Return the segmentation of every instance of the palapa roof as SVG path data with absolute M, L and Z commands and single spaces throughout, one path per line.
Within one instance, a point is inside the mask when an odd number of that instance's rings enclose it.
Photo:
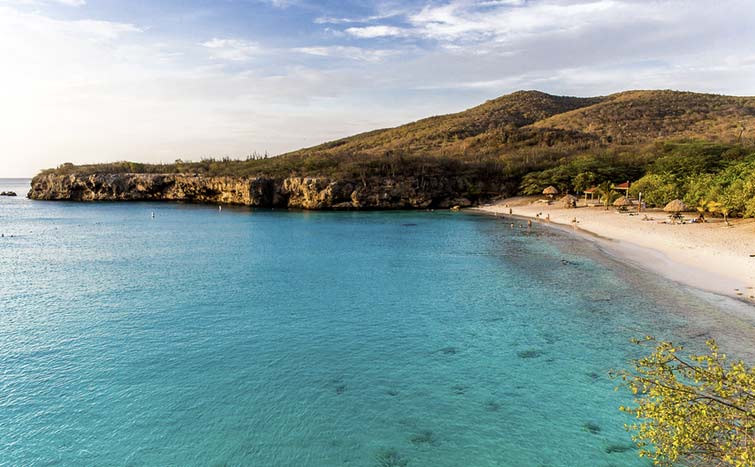
M 627 181 L 627 182 L 612 185 L 612 189 L 628 191 L 631 185 L 631 182 Z M 594 186 L 590 188 L 583 191 L 585 193 L 596 193 L 598 190 L 598 186 Z
M 559 193 L 558 189 L 557 189 L 553 186 L 549 186 L 543 190 L 543 194 L 548 195 L 554 195 Z
M 633 206 L 634 204 L 632 200 L 625 196 L 620 197 L 614 201 L 613 205 L 617 207 L 629 206 Z
M 687 206 L 679 199 L 675 199 L 667 204 L 664 208 L 664 212 L 674 212 L 676 213 L 688 210 Z
M 571 207 L 575 206 L 579 199 L 571 194 L 566 195 L 560 199 L 560 203 L 561 203 L 567 207 Z

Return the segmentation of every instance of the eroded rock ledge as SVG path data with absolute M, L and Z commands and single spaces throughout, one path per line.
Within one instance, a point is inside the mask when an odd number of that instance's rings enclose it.
M 335 180 L 312 177 L 291 177 L 283 179 L 232 177 L 217 177 L 177 174 L 120 174 L 64 175 L 47 174 L 34 177 L 27 197 L 39 200 L 108 201 L 146 201 L 171 200 L 204 203 L 233 204 L 246 206 L 312 209 L 410 209 L 443 208 L 454 206 L 470 206 L 490 197 L 506 194 L 504 186 L 473 181 L 460 177 L 374 177 L 361 180 Z

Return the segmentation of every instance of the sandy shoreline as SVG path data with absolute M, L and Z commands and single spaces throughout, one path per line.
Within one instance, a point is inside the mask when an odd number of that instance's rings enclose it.
M 533 223 L 547 224 L 573 232 L 593 242 L 603 251 L 634 265 L 696 288 L 732 297 L 755 304 L 755 257 L 749 257 L 755 254 L 755 220 L 737 220 L 728 228 L 720 219 L 703 224 L 665 224 L 660 222 L 668 220 L 666 212 L 652 210 L 631 216 L 627 213 L 619 213 L 613 208 L 608 211 L 601 207 L 581 207 L 574 209 L 563 208 L 556 202 L 550 205 L 537 202 L 537 198 L 510 198 L 496 204 L 473 209 L 477 211 L 507 217 L 510 211 L 517 217 L 532 219 Z M 642 220 L 645 214 L 653 220 Z M 546 216 L 550 216 L 550 222 L 546 221 Z M 572 222 L 574 218 L 578 221 L 576 225 Z M 686 217 L 694 217 L 693 212 Z

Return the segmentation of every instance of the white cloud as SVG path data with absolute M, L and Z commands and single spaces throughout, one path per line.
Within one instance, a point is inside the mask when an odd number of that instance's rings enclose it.
M 368 38 L 391 37 L 401 36 L 405 34 L 404 30 L 398 27 L 382 25 L 375 25 L 377 26 L 355 27 L 347 28 L 345 32 L 353 36 L 360 38 Z
M 324 57 L 341 58 L 370 62 L 378 62 L 388 57 L 400 54 L 397 50 L 366 49 L 357 47 L 345 46 L 318 46 L 314 47 L 299 47 L 291 50 L 305 54 Z
M 212 57 L 223 60 L 236 61 L 246 61 L 250 59 L 260 51 L 260 47 L 255 43 L 238 39 L 224 39 L 214 38 L 201 44 L 204 47 L 210 49 Z
M 412 33 L 418 36 L 444 41 L 458 41 L 471 42 L 492 40 L 502 42 L 528 36 L 574 31 L 592 27 L 608 28 L 612 25 L 629 23 L 637 21 L 666 22 L 666 14 L 673 13 L 673 8 L 669 9 L 668 2 L 656 2 L 639 6 L 630 1 L 611 0 L 551 1 L 536 1 L 531 3 L 513 2 L 487 2 L 485 9 L 476 4 L 457 0 L 441 6 L 427 6 L 417 13 L 408 18 L 413 26 Z

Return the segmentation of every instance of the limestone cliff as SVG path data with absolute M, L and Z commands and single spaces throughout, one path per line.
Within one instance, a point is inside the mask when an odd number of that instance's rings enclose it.
M 456 205 L 470 206 L 486 198 L 506 194 L 504 186 L 489 186 L 463 178 L 437 177 L 374 177 L 361 180 L 335 180 L 312 177 L 291 177 L 283 179 L 231 177 L 214 177 L 180 174 L 119 174 L 63 175 L 48 174 L 34 177 L 28 197 L 39 200 L 108 201 L 138 201 L 171 200 L 204 203 L 231 204 L 262 207 L 313 209 L 409 209 L 444 208 Z

